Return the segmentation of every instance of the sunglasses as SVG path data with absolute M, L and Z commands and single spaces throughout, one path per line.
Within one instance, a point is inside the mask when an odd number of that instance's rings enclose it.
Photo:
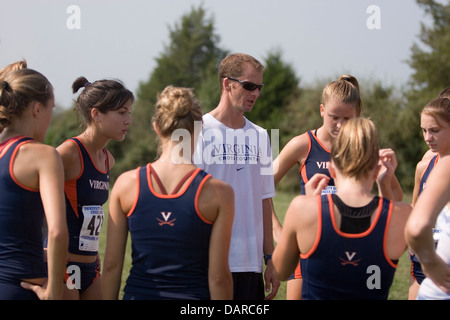
M 235 78 L 229 77 L 225 77 L 228 78 L 230 80 L 238 82 L 243 88 L 249 91 L 253 91 L 257 89 L 259 89 L 260 92 L 264 85 L 264 84 L 259 85 L 248 81 L 243 81 Z

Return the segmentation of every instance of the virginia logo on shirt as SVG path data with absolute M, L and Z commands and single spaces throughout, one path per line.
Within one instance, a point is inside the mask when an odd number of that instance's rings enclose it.
M 169 219 L 172 214 L 172 212 L 161 212 L 161 215 L 163 219 L 156 218 L 158 221 L 159 226 L 167 225 L 172 226 L 174 226 L 174 222 L 176 219 L 177 218 L 170 220 Z
M 318 169 L 328 169 L 329 167 L 330 162 L 328 161 L 316 161 L 316 166 L 317 164 Z
M 358 252 L 353 252 L 345 251 L 346 259 L 341 257 L 340 258 L 342 267 L 343 266 L 350 265 L 354 266 L 358 266 L 361 259 L 353 260 L 355 257 L 357 253 Z
M 101 181 L 97 180 L 93 180 L 89 179 L 90 186 L 92 189 L 101 190 L 109 190 L 109 182 Z

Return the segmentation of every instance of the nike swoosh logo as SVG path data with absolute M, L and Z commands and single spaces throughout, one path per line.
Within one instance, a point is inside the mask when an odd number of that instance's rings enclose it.
M 246 167 L 241 167 L 243 168 L 237 168 L 236 171 L 240 171 Z

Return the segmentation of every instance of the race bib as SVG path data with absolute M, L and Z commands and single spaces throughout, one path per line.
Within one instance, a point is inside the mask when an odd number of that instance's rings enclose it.
M 337 189 L 336 186 L 326 186 L 325 189 L 322 190 L 321 195 L 328 194 L 335 194 L 337 193 Z
M 79 239 L 79 250 L 82 251 L 97 252 L 99 248 L 99 236 L 104 219 L 104 215 L 102 206 L 96 205 L 90 206 L 83 206 L 82 211 L 84 218 L 83 225 L 80 232 Z

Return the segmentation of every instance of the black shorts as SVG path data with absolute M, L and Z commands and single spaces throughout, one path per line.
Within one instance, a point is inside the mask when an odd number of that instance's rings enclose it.
M 239 272 L 235 273 L 232 273 L 233 281 L 234 296 L 233 299 L 236 300 L 264 300 L 265 296 L 264 289 L 264 282 L 262 273 L 246 272 Z

